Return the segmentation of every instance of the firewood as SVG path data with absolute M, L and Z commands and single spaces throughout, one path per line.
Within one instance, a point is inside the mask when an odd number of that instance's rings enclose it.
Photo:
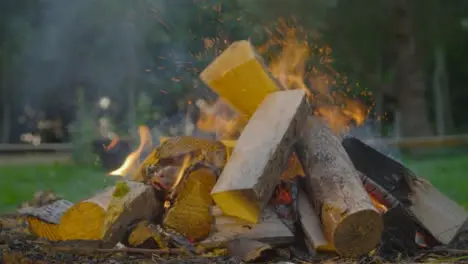
M 249 262 L 254 261 L 258 259 L 267 251 L 273 248 L 268 244 L 260 242 L 256 240 L 241 238 L 239 239 L 235 239 L 227 243 L 227 248 L 228 252 L 231 257 L 235 257 L 245 262 Z
M 247 119 L 251 117 L 267 95 L 282 89 L 281 85 L 268 71 L 262 59 L 256 52 L 254 46 L 248 41 L 244 40 L 235 42 L 224 51 L 201 73 L 200 77 L 204 83 L 214 91 L 236 110 Z
M 184 181 L 178 189 L 176 198 L 173 205 L 166 214 L 163 221 L 164 226 L 176 231 L 190 239 L 196 241 L 206 238 L 211 231 L 213 219 L 211 212 L 211 208 L 213 203 L 210 193 L 216 182 L 217 175 L 210 169 L 203 167 L 190 172 Z
M 45 205 L 38 207 L 27 207 L 19 209 L 18 213 L 26 216 L 26 221 L 28 225 L 29 230 L 35 235 L 39 237 L 47 239 L 51 241 L 57 241 L 61 240 L 61 237 L 59 229 L 59 223 L 62 216 L 73 204 L 72 202 L 65 200 L 61 199 Z
M 232 154 L 212 192 L 213 199 L 225 214 L 238 217 L 256 223 L 261 211 L 270 199 L 281 175 L 287 167 L 289 158 L 293 150 L 293 145 L 296 141 L 302 126 L 310 112 L 305 92 L 301 90 L 290 90 L 272 93 L 264 100 L 250 120 L 237 142 Z
M 216 206 L 212 208 L 213 215 L 215 218 L 215 222 L 212 234 L 207 238 L 199 243 L 200 245 L 207 248 L 214 247 L 225 246 L 226 243 L 234 239 L 242 239 L 240 238 L 255 240 L 275 246 L 278 245 L 285 245 L 294 242 L 294 235 L 286 225 L 281 221 L 273 210 L 269 206 L 264 210 L 258 224 L 253 224 L 245 220 L 235 217 L 223 215 L 221 210 Z
M 157 200 L 153 188 L 138 182 L 124 181 L 108 188 L 90 199 L 77 203 L 65 212 L 60 221 L 60 232 L 63 240 L 102 240 L 102 247 L 111 247 L 118 243 L 125 235 L 125 229 L 133 222 L 137 220 L 153 220 L 163 208 L 161 202 Z
M 340 255 L 353 257 L 365 254 L 375 248 L 379 242 L 383 227 L 383 221 L 381 216 L 373 205 L 359 178 L 359 176 L 350 159 L 342 146 L 340 141 L 323 121 L 315 117 L 310 117 L 303 128 L 302 137 L 296 144 L 296 151 L 305 171 L 307 192 L 320 216 L 326 238 L 333 244 Z
M 468 212 L 455 202 L 444 195 L 428 182 L 419 177 L 406 166 L 382 153 L 361 141 L 355 138 L 350 137 L 343 140 L 343 145 L 356 168 L 373 181 L 375 186 L 378 185 L 398 200 L 415 219 L 440 242 L 447 245 L 456 236 L 456 232 L 468 217 Z
M 300 219 L 300 223 L 302 228 L 308 245 L 310 245 L 315 252 L 326 251 L 335 251 L 334 246 L 325 238 L 320 220 L 307 195 L 303 189 L 300 189 L 298 195 L 298 212 Z
M 411 205 L 409 206 L 409 210 L 434 237 L 440 242 L 447 245 L 456 236 L 457 231 L 468 217 L 468 212 L 455 202 L 444 195 L 432 185 L 424 181 L 418 181 L 413 184 L 413 190 L 410 196 Z

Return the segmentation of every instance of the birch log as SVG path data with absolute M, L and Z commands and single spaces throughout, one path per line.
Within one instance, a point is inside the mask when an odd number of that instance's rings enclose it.
M 301 138 L 296 145 L 296 151 L 303 166 L 306 177 L 306 184 L 307 192 L 320 216 L 326 238 L 333 244 L 340 255 L 350 257 L 356 257 L 367 253 L 376 247 L 379 242 L 383 228 L 383 221 L 364 188 L 357 172 L 338 138 L 321 119 L 310 117 L 303 128 Z

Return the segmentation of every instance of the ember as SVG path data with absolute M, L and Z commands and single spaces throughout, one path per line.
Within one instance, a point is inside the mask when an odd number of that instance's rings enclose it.
M 201 73 L 201 79 L 221 97 L 212 105 L 200 100 L 196 103 L 203 113 L 197 124 L 201 130 L 217 134 L 217 140 L 188 136 L 160 139 L 160 146 L 153 147 L 149 127 L 139 127 L 140 145 L 126 159 L 120 168 L 109 173 L 126 179 L 90 198 L 74 204 L 58 198 L 46 204 L 32 205 L 19 211 L 26 221 L 31 233 L 38 237 L 58 242 L 62 247 L 68 243 L 86 243 L 88 251 L 105 253 L 152 254 L 160 261 L 172 254 L 190 258 L 229 255 L 246 262 L 275 260 L 320 261 L 331 253 L 344 258 L 386 258 L 396 262 L 398 255 L 411 256 L 437 245 L 446 245 L 456 237 L 456 230 L 467 231 L 460 227 L 468 216 L 467 212 L 416 176 L 402 165 L 355 139 L 342 137 L 351 124 L 362 124 L 369 113 L 363 106 L 330 88 L 340 74 L 328 75 L 314 68 L 310 74 L 305 71 L 306 58 L 312 56 L 308 44 L 297 40 L 300 29 L 286 29 L 283 36 L 271 36 L 272 41 L 259 50 L 264 51 L 270 45 L 282 44 L 283 51 L 278 58 L 273 58 L 269 69 L 249 41 L 239 41 L 232 44 Z M 320 61 L 326 65 L 330 63 L 330 48 L 320 49 Z M 140 163 L 145 147 L 152 147 L 151 153 Z M 108 149 L 116 145 L 119 138 L 114 138 Z

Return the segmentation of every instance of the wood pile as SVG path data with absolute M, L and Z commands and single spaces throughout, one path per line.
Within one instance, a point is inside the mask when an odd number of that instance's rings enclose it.
M 328 258 L 330 253 L 346 259 L 390 258 L 400 256 L 404 249 L 415 249 L 404 253 L 407 257 L 417 254 L 420 250 L 462 245 L 467 226 L 467 212 L 398 162 L 379 152 L 357 139 L 335 134 L 320 117 L 312 115 L 312 106 L 303 90 L 287 90 L 272 77 L 248 40 L 234 43 L 201 74 L 201 79 L 235 109 L 246 121 L 246 125 L 237 141 L 220 141 L 188 137 L 166 138 L 147 157 L 135 174 L 90 198 L 75 204 L 59 199 L 36 207 L 30 206 L 17 211 L 25 220 L 30 233 L 50 241 L 51 247 L 78 250 L 83 242 L 88 253 L 111 253 L 121 252 L 131 255 L 151 256 L 153 261 L 164 263 L 175 254 L 178 260 L 200 258 L 234 258 L 245 262 L 257 260 L 267 261 L 295 259 L 299 262 Z M 10 241 L 4 249 L 11 253 L 16 247 Z M 14 230 L 10 227 L 3 226 L 2 230 Z

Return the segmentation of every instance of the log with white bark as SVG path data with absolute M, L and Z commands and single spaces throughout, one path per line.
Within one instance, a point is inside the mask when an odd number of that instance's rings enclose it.
M 314 117 L 309 117 L 303 129 L 301 138 L 296 145 L 296 151 L 303 166 L 306 177 L 306 183 L 307 193 L 314 202 L 314 207 L 319 212 L 326 238 L 333 244 L 340 255 L 354 257 L 368 253 L 378 245 L 383 229 L 383 221 L 381 216 L 374 206 L 369 196 L 360 180 L 359 175 L 342 145 L 339 139 L 321 119 Z

